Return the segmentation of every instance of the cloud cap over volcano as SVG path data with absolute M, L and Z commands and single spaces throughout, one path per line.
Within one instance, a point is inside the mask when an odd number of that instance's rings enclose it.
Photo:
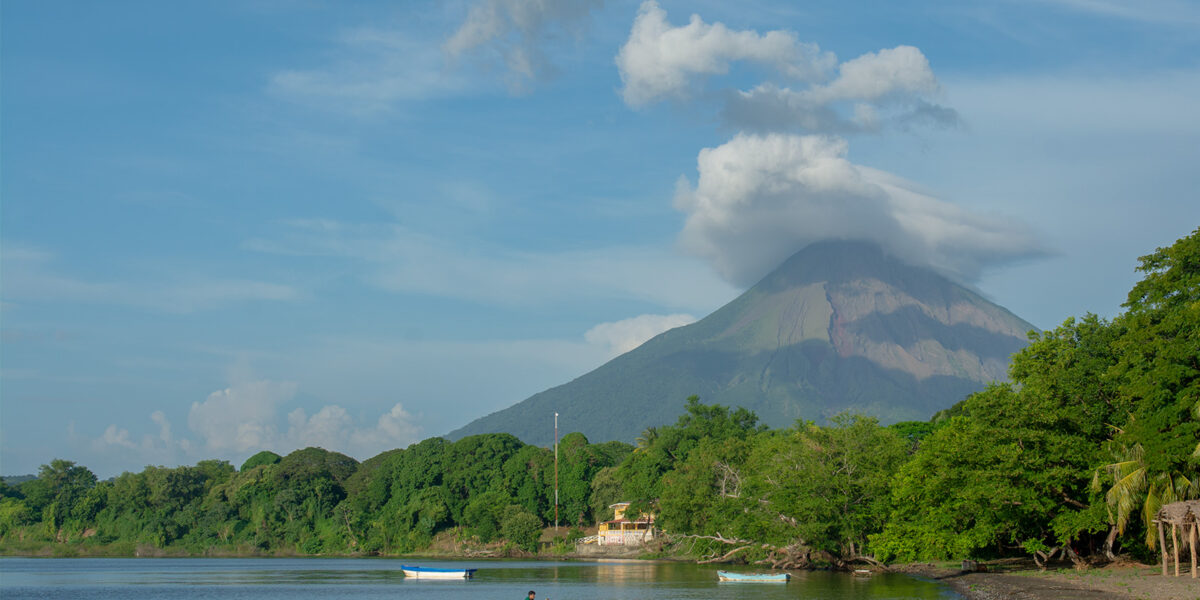
M 752 284 L 795 252 L 813 242 L 825 240 L 857 240 L 877 243 L 886 251 L 912 264 L 928 266 L 961 281 L 975 281 L 985 268 L 1047 255 L 1035 232 L 1024 223 L 1000 216 L 975 213 L 931 196 L 905 180 L 890 173 L 854 164 L 846 158 L 848 142 L 834 137 L 785 134 L 751 135 L 742 133 L 718 147 L 702 149 L 698 157 L 698 179 L 695 185 L 681 177 L 673 205 L 687 216 L 678 241 L 685 251 L 709 260 L 720 276 L 738 285 Z

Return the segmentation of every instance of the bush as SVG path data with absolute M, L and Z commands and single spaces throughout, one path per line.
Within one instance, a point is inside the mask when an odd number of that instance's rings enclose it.
M 541 534 L 542 526 L 541 520 L 520 506 L 510 505 L 505 510 L 501 522 L 501 535 L 507 540 L 513 543 L 526 552 L 536 552 L 538 540 Z

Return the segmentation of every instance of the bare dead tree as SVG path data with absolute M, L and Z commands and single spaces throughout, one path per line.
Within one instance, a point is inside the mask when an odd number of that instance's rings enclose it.
M 727 463 L 723 461 L 715 461 L 714 466 L 720 479 L 720 496 L 730 498 L 741 498 L 741 477 L 737 470 Z

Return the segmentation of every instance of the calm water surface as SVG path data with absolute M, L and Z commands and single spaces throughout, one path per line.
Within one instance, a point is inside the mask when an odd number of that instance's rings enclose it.
M 465 600 L 522 600 L 530 589 L 536 590 L 539 600 L 652 600 L 737 599 L 773 600 L 792 599 L 924 599 L 953 600 L 961 597 L 938 584 L 893 574 L 860 579 L 843 573 L 797 572 L 789 584 L 717 583 L 716 567 L 687 564 L 634 562 L 434 561 L 405 560 L 405 564 L 479 569 L 474 579 L 467 581 L 406 580 L 399 571 L 399 560 L 383 559 L 61 559 L 0 558 L 0 596 L 6 600 L 51 598 L 60 599 L 161 599 L 206 598 L 270 600 L 344 599 Z

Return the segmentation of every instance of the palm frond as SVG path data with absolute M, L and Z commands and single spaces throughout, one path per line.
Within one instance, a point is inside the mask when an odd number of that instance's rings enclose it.
M 1164 502 L 1163 492 L 1170 493 L 1171 487 L 1169 484 L 1163 488 L 1160 481 L 1155 481 L 1148 487 L 1143 506 L 1143 517 L 1146 528 L 1146 537 L 1145 542 L 1150 549 L 1155 549 L 1157 545 L 1157 529 L 1154 524 L 1156 517 Z

